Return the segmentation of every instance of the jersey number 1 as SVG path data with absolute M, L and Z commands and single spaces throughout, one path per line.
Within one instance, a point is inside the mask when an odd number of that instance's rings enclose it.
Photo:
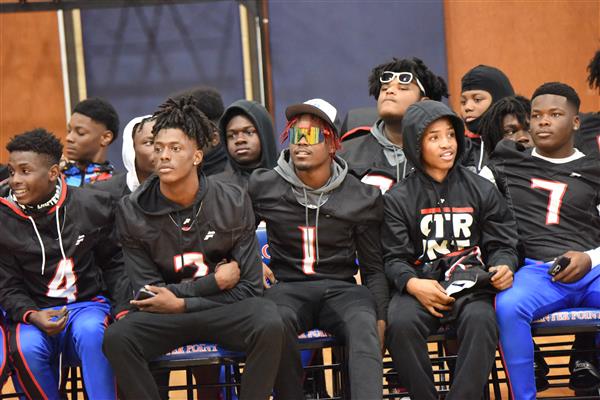
M 315 257 L 315 227 L 299 226 L 302 236 L 302 247 L 303 253 L 302 264 L 303 272 L 308 275 L 315 273 L 314 269 Z
M 562 201 L 568 185 L 560 182 L 543 180 L 542 179 L 532 178 L 531 183 L 531 188 L 546 190 L 550 192 L 547 208 L 546 219 L 546 225 L 559 224 L 560 220 L 560 210 L 562 203 Z
M 62 259 L 57 266 L 55 274 L 48 286 L 47 296 L 54 298 L 66 298 L 68 303 L 74 302 L 76 299 L 77 290 L 76 285 L 76 277 L 74 271 L 74 263 L 72 258 L 67 259 Z

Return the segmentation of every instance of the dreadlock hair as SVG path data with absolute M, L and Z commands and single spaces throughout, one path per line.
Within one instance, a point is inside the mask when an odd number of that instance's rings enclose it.
M 152 116 L 156 121 L 152 131 L 155 137 L 162 129 L 180 129 L 188 137 L 196 142 L 198 149 L 203 149 L 208 143 L 212 134 L 216 129 L 215 124 L 199 109 L 197 101 L 193 96 L 183 96 L 176 100 L 170 98 L 164 102 Z
M 63 149 L 63 146 L 59 140 L 53 134 L 42 128 L 38 128 L 15 136 L 7 143 L 6 148 L 9 153 L 20 151 L 26 152 L 29 151 L 45 156 L 48 166 L 51 166 L 60 162 Z
M 589 74 L 587 80 L 590 88 L 594 89 L 594 88 L 600 91 L 600 50 L 598 50 L 590 61 L 589 65 L 587 67 Z
M 558 82 L 547 82 L 538 87 L 532 95 L 531 100 L 532 101 L 537 97 L 541 95 L 549 94 L 566 97 L 568 103 L 572 104 L 575 108 L 577 113 L 579 111 L 580 103 L 580 99 L 576 91 L 570 86 L 564 83 Z
M 223 114 L 225 109 L 221 94 L 214 88 L 206 86 L 198 86 L 179 93 L 172 96 L 173 99 L 178 100 L 187 96 L 191 96 L 195 98 L 197 102 L 197 107 L 216 125 Z
M 111 143 L 117 138 L 119 130 L 119 117 L 114 107 L 110 103 L 103 99 L 99 98 L 90 98 L 77 103 L 73 109 L 73 113 L 78 113 L 86 116 L 99 123 L 103 124 L 107 129 L 113 133 Z
M 529 130 L 529 122 L 531 111 L 530 101 L 526 98 L 519 95 L 504 97 L 491 106 L 481 117 L 480 130 L 485 149 L 490 156 L 497 145 L 504 137 L 503 120 L 506 115 L 514 115 L 518 122 L 525 130 Z
M 379 65 L 372 69 L 368 79 L 369 89 L 369 94 L 376 99 L 378 99 L 382 85 L 380 81 L 380 77 L 383 71 L 402 72 L 411 72 L 421 83 L 426 91 L 425 96 L 433 100 L 441 101 L 442 97 L 448 97 L 447 84 L 443 78 L 434 74 L 425 64 L 421 59 L 414 57 L 410 59 L 403 59 L 393 58 L 390 62 Z
M 329 148 L 329 153 L 332 158 L 334 157 L 336 152 L 341 148 L 341 144 L 340 139 L 335 132 L 336 132 L 327 122 L 322 120 L 319 118 L 322 122 L 322 127 L 326 142 Z M 289 129 L 295 125 L 298 121 L 301 115 L 297 115 L 290 119 L 287 123 L 283 131 L 280 135 L 280 143 L 284 143 L 289 137 Z

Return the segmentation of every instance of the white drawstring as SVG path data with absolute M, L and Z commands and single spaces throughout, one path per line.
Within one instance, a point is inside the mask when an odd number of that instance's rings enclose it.
M 41 247 L 42 251 L 42 264 L 41 275 L 44 275 L 46 258 L 45 255 L 45 248 L 43 242 L 36 225 L 34 219 L 30 216 L 28 216 L 28 218 L 31 222 Z
M 57 205 L 55 214 L 56 216 L 56 222 L 59 244 L 63 260 L 66 260 L 67 258 L 65 254 L 62 239 L 62 234 L 60 229 L 59 216 L 59 211 L 60 207 L 58 206 Z
M 481 141 L 480 150 L 480 154 L 478 166 L 477 171 L 478 172 L 482 169 L 482 165 L 484 153 L 484 143 L 482 139 Z
M 67 259 L 65 254 L 62 240 L 62 236 L 60 228 L 59 217 L 59 208 L 60 208 L 57 204 L 56 213 L 56 220 L 57 232 L 59 241 L 59 245 L 63 259 L 63 261 Z M 62 281 L 65 275 L 65 268 L 59 268 L 61 273 L 59 280 L 60 281 Z

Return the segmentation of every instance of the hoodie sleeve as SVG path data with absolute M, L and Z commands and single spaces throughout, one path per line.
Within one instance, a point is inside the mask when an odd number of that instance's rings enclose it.
M 483 201 L 480 218 L 482 231 L 480 245 L 486 257 L 487 266 L 508 265 L 515 272 L 518 262 L 517 244 L 518 236 L 516 222 L 511 211 L 499 191 L 492 187 L 486 193 L 487 197 Z
M 233 303 L 254 296 L 260 296 L 262 293 L 262 265 L 258 250 L 259 248 L 255 232 L 254 214 L 248 194 L 244 193 L 244 200 L 242 204 L 243 212 L 243 223 L 237 240 L 231 252 L 231 258 L 238 262 L 240 269 L 240 279 L 236 286 L 230 290 L 226 290 L 212 296 L 185 298 L 187 312 L 201 310 L 214 307 L 211 303 L 215 303 L 219 305 Z
M 212 308 L 211 303 L 215 303 L 219 305 L 233 303 L 251 297 L 262 295 L 262 265 L 258 249 L 258 243 L 256 236 L 254 222 L 254 215 L 248 194 L 244 192 L 242 206 L 243 213 L 242 220 L 242 224 L 238 238 L 231 251 L 231 258 L 237 261 L 240 267 L 240 279 L 233 289 L 225 290 L 212 296 L 200 297 L 194 297 L 185 299 L 186 311 L 199 311 L 208 308 Z
M 377 223 L 359 228 L 357 240 L 357 253 L 360 267 L 361 275 L 366 285 L 373 295 L 376 303 L 378 320 L 387 320 L 387 310 L 389 302 L 389 289 L 384 270 L 380 236 L 380 224 Z M 377 214 L 381 217 L 383 213 L 383 202 L 381 196 L 378 196 L 375 207 Z
M 384 258 L 385 272 L 388 278 L 392 283 L 394 288 L 401 293 L 405 290 L 406 283 L 412 278 L 416 278 L 417 274 L 415 268 L 409 260 L 414 259 L 415 248 L 410 236 L 409 220 L 403 211 L 399 201 L 394 195 L 395 191 L 393 190 L 384 194 L 384 221 L 381 234 Z
M 111 223 L 106 226 L 102 229 L 102 236 L 105 238 L 98 244 L 94 250 L 94 256 L 98 265 L 101 267 L 103 280 L 109 292 L 112 302 L 114 315 L 118 318 L 122 315 L 133 309 L 129 302 L 132 297 L 132 288 L 125 269 L 124 259 L 122 250 L 117 239 L 116 226 L 112 223 L 115 220 L 111 218 Z
M 36 304 L 29 295 L 25 285 L 23 276 L 21 270 L 15 257 L 4 252 L 0 257 L 0 307 L 6 311 L 11 320 L 18 322 L 26 322 L 26 318 L 28 314 L 39 310 Z

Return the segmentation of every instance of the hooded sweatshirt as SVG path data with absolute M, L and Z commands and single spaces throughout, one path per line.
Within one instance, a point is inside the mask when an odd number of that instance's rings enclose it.
M 402 148 L 392 143 L 386 136 L 384 132 L 384 124 L 383 120 L 378 120 L 372 127 L 369 134 L 359 136 L 343 142 L 339 156 L 348 162 L 349 166 L 353 173 L 360 178 L 363 182 L 377 186 L 385 193 L 391 186 L 405 178 L 411 172 L 412 167 L 406 158 Z
M 192 205 L 186 208 L 172 202 L 161 194 L 159 177 L 152 175 L 134 192 L 120 201 L 117 213 L 117 226 L 123 249 L 125 266 L 134 290 L 138 290 L 145 285 L 165 286 L 178 297 L 185 299 L 186 312 L 198 311 L 216 307 L 261 294 L 262 290 L 262 271 L 255 231 L 254 216 L 248 195 L 239 187 L 207 178 L 199 172 L 200 188 Z M 218 287 L 214 273 L 216 266 L 225 260 L 237 260 L 240 270 L 240 280 L 234 288 L 222 291 Z
M 38 213 L 26 211 L 14 201 L 8 188 L 0 195 L 0 217 L 2 221 L 0 231 L 0 305 L 13 321 L 25 322 L 28 314 L 41 309 L 81 301 L 103 301 L 101 296 L 110 294 L 114 313 L 118 315 L 129 308 L 128 301 L 131 297 L 131 288 L 124 272 L 122 254 L 114 235 L 114 212 L 108 195 L 94 190 L 69 187 L 63 182 L 57 190 L 60 195 L 53 206 Z M 104 292 L 103 287 L 108 288 L 108 293 Z
M 95 183 L 89 186 L 89 187 L 110 193 L 114 200 L 117 201 L 122 197 L 134 191 L 140 184 L 136 169 L 134 144 L 133 135 L 133 128 L 144 119 L 151 117 L 151 114 L 133 118 L 125 127 L 123 133 L 122 155 L 123 163 L 128 172 L 115 175 L 109 180 Z
M 276 166 L 278 152 L 274 134 L 273 122 L 270 115 L 263 105 L 255 101 L 239 100 L 229 106 L 225 111 L 219 123 L 220 137 L 225 149 L 227 146 L 227 136 L 226 131 L 227 125 L 234 116 L 243 115 L 251 121 L 259 135 L 261 148 L 261 153 L 259 162 L 253 165 L 242 165 L 236 162 L 227 151 L 229 168 L 214 177 L 225 182 L 230 182 L 239 185 L 244 188 L 247 188 L 249 176 L 255 169 L 262 168 L 270 169 Z
M 363 281 L 373 294 L 376 302 L 378 319 L 386 320 L 389 296 L 387 283 L 383 271 L 379 230 L 382 217 L 382 205 L 379 190 L 369 185 L 364 185 L 355 177 L 349 174 L 346 162 L 337 156 L 333 158 L 331 178 L 320 188 L 310 188 L 297 177 L 288 149 L 280 154 L 277 167 L 273 170 L 259 169 L 251 175 L 248 188 L 257 218 L 266 222 L 269 249 L 271 256 L 270 267 L 279 281 L 304 281 L 329 279 L 334 280 L 353 281 L 357 268 L 356 260 L 357 256 Z
M 498 101 L 503 98 L 516 95 L 514 90 L 507 76 L 500 70 L 494 67 L 483 65 L 478 65 L 466 73 L 463 77 L 461 83 L 461 93 L 470 90 L 482 90 L 487 92 L 492 96 L 492 101 L 488 109 Z M 468 137 L 466 144 L 466 151 L 463 157 L 463 165 L 469 167 L 476 172 L 479 172 L 487 162 L 482 139 L 481 141 L 480 123 L 487 110 L 481 115 L 475 119 L 466 123 L 468 130 L 466 133 Z
M 403 120 L 404 151 L 410 163 L 415 166 L 416 171 L 384 195 L 385 213 L 382 237 L 386 273 L 396 291 L 403 292 L 409 279 L 423 276 L 423 266 L 468 248 L 479 248 L 484 265 L 491 266 L 506 264 L 514 270 L 517 264 L 516 240 L 516 223 L 504 200 L 493 184 L 468 170 L 456 162 L 443 182 L 437 182 L 426 173 L 422 163 L 421 150 L 422 137 L 428 125 L 443 117 L 449 118 L 454 128 L 458 146 L 455 160 L 459 159 L 465 148 L 464 128 L 461 119 L 446 106 L 439 102 L 429 100 L 411 104 Z

